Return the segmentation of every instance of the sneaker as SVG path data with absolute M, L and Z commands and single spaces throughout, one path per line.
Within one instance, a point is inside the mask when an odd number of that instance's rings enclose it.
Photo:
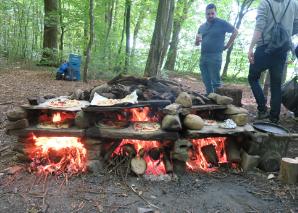
M 279 123 L 279 119 L 275 118 L 271 118 L 269 119 L 270 123 L 277 124 Z
M 257 119 L 260 120 L 266 119 L 269 118 L 269 113 L 267 111 L 261 112 L 263 111 L 258 111 L 257 115 Z

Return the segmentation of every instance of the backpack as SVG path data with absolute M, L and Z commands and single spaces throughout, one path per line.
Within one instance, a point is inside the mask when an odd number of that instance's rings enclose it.
M 290 36 L 282 25 L 281 22 L 288 8 L 289 4 L 291 0 L 289 0 L 285 10 L 278 23 L 274 15 L 272 7 L 269 1 L 267 0 L 266 0 L 269 5 L 270 9 L 271 12 L 275 23 L 270 33 L 271 33 L 271 39 L 265 51 L 265 53 L 269 53 L 268 54 L 276 52 L 287 52 L 290 48 Z

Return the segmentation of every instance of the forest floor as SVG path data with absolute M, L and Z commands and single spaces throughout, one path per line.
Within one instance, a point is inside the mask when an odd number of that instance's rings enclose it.
M 85 174 L 68 179 L 53 176 L 45 177 L 37 176 L 26 171 L 26 165 L 18 163 L 15 159 L 15 153 L 9 149 L 2 151 L 5 147 L 9 147 L 12 143 L 16 141 L 16 137 L 6 135 L 4 131 L 6 120 L 6 112 L 22 104 L 27 103 L 27 97 L 42 96 L 49 94 L 60 95 L 67 95 L 76 88 L 89 89 L 104 82 L 100 80 L 94 80 L 87 83 L 78 82 L 56 81 L 54 74 L 48 71 L 32 70 L 26 70 L 16 67 L 2 68 L 0 72 L 0 89 L 1 93 L 0 108 L 0 212 L 28 212 L 32 213 L 43 212 L 141 212 L 142 208 L 149 208 L 161 212 L 175 212 L 179 213 L 202 212 L 292 212 L 298 212 L 298 186 L 282 184 L 276 177 L 278 173 L 274 173 L 275 178 L 268 180 L 268 173 L 257 170 L 245 173 L 233 170 L 218 171 L 211 173 L 190 173 L 178 176 L 177 180 L 153 182 L 140 177 L 130 176 L 123 180 L 119 175 L 101 173 L 95 174 Z M 255 102 L 248 86 L 244 85 L 236 85 L 244 90 L 243 105 L 250 110 L 252 120 L 255 113 Z M 203 87 L 202 82 L 191 76 L 171 76 L 179 82 L 196 88 L 203 93 Z M 298 123 L 288 116 L 288 112 L 284 108 L 281 117 L 281 124 L 294 132 L 298 132 Z M 298 156 L 298 142 L 291 141 L 288 155 L 291 157 Z M 11 172 L 6 172 L 9 167 Z

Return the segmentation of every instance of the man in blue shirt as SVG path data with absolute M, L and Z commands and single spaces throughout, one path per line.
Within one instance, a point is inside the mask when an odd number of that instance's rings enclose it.
M 201 48 L 200 67 L 202 79 L 206 89 L 207 94 L 214 92 L 217 88 L 221 86 L 220 73 L 222 61 L 222 52 L 230 47 L 234 41 L 238 33 L 237 29 L 227 22 L 223 20 L 216 17 L 216 7 L 213 3 L 206 6 L 206 22 L 199 27 L 198 32 L 196 36 L 196 40 L 195 45 L 199 46 L 201 43 Z M 224 45 L 225 35 L 227 33 L 232 33 L 231 37 L 226 45 Z

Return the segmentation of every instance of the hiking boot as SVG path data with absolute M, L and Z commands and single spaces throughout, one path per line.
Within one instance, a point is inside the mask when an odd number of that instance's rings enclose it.
M 260 120 L 266 119 L 269 118 L 269 113 L 267 111 L 261 112 L 263 111 L 258 111 L 257 115 L 257 119 Z
M 271 118 L 269 119 L 270 123 L 277 124 L 279 123 L 279 119 L 275 118 Z

